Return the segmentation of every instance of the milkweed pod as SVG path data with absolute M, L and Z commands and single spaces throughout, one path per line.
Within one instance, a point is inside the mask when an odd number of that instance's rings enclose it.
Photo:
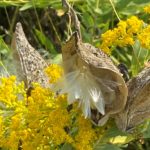
M 127 97 L 128 91 L 127 93 L 127 88 L 121 73 L 119 72 L 117 68 L 112 62 L 109 56 L 108 56 L 103 52 L 99 49 L 87 43 L 83 43 L 80 39 L 76 31 L 71 37 L 64 45 L 62 48 L 62 53 L 64 72 L 64 79 L 62 83 L 56 86 L 62 89 L 61 93 L 68 93 L 68 104 L 72 103 L 75 101 L 79 101 L 79 105 L 82 109 L 83 113 L 86 117 L 91 117 L 91 109 L 95 109 L 104 117 L 108 119 L 110 114 L 114 114 L 120 112 L 124 107 L 126 103 Z M 102 119 L 106 122 L 108 120 Z M 103 124 L 103 120 L 100 124 Z M 62 88 L 60 85 L 63 85 Z
M 114 116 L 116 123 L 119 129 L 120 129 L 123 131 L 132 131 L 136 126 L 140 124 L 147 119 L 149 119 L 150 117 L 150 67 L 148 67 L 143 70 L 135 77 L 128 82 L 127 84 L 129 92 L 127 102 L 125 108 L 119 113 L 115 115 Z
M 21 23 L 17 23 L 16 25 L 16 29 L 13 38 L 12 43 L 12 47 L 14 58 L 16 59 L 17 65 L 17 74 L 19 79 L 24 81 L 27 89 L 30 89 L 32 86 L 32 82 L 36 82 L 40 84 L 41 86 L 45 87 L 49 87 L 49 80 L 47 76 L 44 71 L 44 67 L 45 69 L 48 65 L 46 62 L 38 52 L 31 46 L 26 37 L 22 27 Z

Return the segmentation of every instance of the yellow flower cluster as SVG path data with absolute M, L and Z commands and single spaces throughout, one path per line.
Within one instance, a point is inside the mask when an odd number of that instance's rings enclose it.
M 150 49 L 150 25 L 146 26 L 138 35 L 138 39 L 140 42 L 142 47 Z
M 92 147 L 92 145 L 96 139 L 96 137 L 97 137 L 95 132 L 90 121 L 89 120 L 84 118 L 83 116 L 79 116 L 77 119 L 78 133 L 75 137 L 74 147 L 78 150 L 82 150 L 87 149 L 85 150 L 90 150 L 94 149 Z
M 92 123 L 80 115 L 82 114 L 75 103 L 70 111 L 68 108 L 67 101 L 67 95 L 57 95 L 49 89 L 43 88 L 38 84 L 34 84 L 34 89 L 32 90 L 30 95 L 27 95 L 23 83 L 17 83 L 14 76 L 10 76 L 9 78 L 0 78 L 0 140 L 0 148 L 17 150 L 20 149 L 26 150 L 28 149 L 32 150 L 39 149 L 37 150 L 50 149 L 57 149 L 61 148 L 65 144 L 69 144 L 76 149 L 79 150 L 87 149 L 85 150 L 91 150 L 93 145 L 97 138 L 97 131 L 93 129 Z M 54 73 L 60 71 L 58 66 L 55 65 L 51 66 L 51 70 L 49 67 L 49 74 L 53 75 L 53 79 L 55 78 L 54 74 L 55 74 L 58 79 L 59 75 Z
M 50 83 L 54 83 L 62 76 L 63 72 L 62 67 L 59 66 L 55 64 L 51 64 L 50 66 L 45 69 L 46 74 L 48 75 L 50 79 Z
M 26 93 L 24 89 L 24 84 L 22 83 L 17 84 L 15 76 L 11 76 L 10 78 L 1 78 L 0 81 L 0 102 L 1 106 L 0 111 L 0 131 L 0 147 L 2 147 L 10 149 L 17 149 L 18 147 L 19 140 L 20 140 L 18 135 L 20 128 L 22 125 L 22 117 L 24 113 L 26 110 L 26 108 L 24 104 L 24 100 L 26 100 Z
M 113 46 L 118 46 L 123 47 L 129 45 L 133 45 L 134 43 L 134 36 L 138 34 L 142 29 L 143 25 L 143 21 L 139 19 L 135 16 L 132 16 L 132 17 L 126 20 L 127 21 L 122 21 L 122 20 L 118 23 L 118 27 L 113 29 L 114 30 L 110 30 L 106 31 L 103 35 L 102 33 L 102 40 L 101 49 L 107 53 L 108 54 L 112 53 L 111 52 L 112 45 Z
M 145 7 L 144 8 L 144 12 L 148 13 L 149 15 L 150 13 L 150 5 Z
M 11 76 L 11 77 L 7 79 L 8 78 L 1 78 L 0 84 L 1 82 L 0 91 L 0 98 L 1 102 L 2 102 L 8 107 L 12 107 L 16 105 L 19 99 L 20 100 L 24 99 L 25 94 L 24 90 L 24 86 L 23 82 L 18 84 L 17 86 L 15 82 L 16 81 L 16 77 L 15 76 Z M 22 96 L 20 94 L 21 92 Z

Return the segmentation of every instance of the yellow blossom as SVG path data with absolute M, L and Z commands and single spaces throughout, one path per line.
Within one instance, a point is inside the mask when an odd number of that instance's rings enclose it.
M 58 81 L 58 79 L 62 76 L 63 72 L 62 67 L 60 67 L 60 66 L 55 64 L 51 64 L 50 66 L 45 69 L 45 71 L 49 77 L 50 79 L 50 83 L 54 83 Z
M 11 124 L 10 128 L 13 130 L 15 130 L 19 128 L 22 121 L 21 122 L 22 114 L 16 114 L 18 115 L 14 115 L 11 119 Z
M 130 17 L 129 19 L 127 19 L 126 23 L 127 21 L 128 26 L 127 33 L 130 34 L 136 34 L 141 31 L 141 30 L 143 26 L 143 21 L 139 19 L 135 16 Z
M 32 150 L 37 149 L 56 149 L 60 147 L 65 143 L 69 143 L 73 145 L 77 149 L 82 150 L 80 149 L 85 149 L 89 150 L 92 149 L 93 144 L 97 138 L 97 134 L 93 128 L 91 122 L 87 119 L 83 118 L 79 109 L 76 102 L 70 110 L 68 109 L 67 100 L 67 95 L 58 95 L 58 96 L 49 89 L 44 88 L 37 84 L 34 84 L 34 88 L 31 92 L 30 96 L 27 96 L 26 92 L 22 83 L 17 83 L 14 77 L 9 78 L 1 78 L 0 81 L 0 101 L 5 107 L 0 111 L 3 116 L 4 117 L 0 116 L 0 147 L 7 149 L 11 149 L 16 150 L 21 147 L 23 150 L 30 149 Z M 74 132 L 74 128 L 77 128 L 76 134 L 74 135 L 71 133 Z
M 4 78 L 4 77 L 0 79 L 1 82 L 0 85 L 1 83 L 0 88 L 0 98 L 2 103 L 3 101 L 4 105 L 5 103 L 7 107 L 13 107 L 17 104 L 16 102 L 21 99 L 23 100 L 24 99 L 26 95 L 25 94 L 24 86 L 23 83 L 16 84 L 16 78 L 15 76 L 11 76 L 8 78 Z
M 120 39 L 116 39 L 115 44 L 121 47 L 123 47 L 129 45 L 133 45 L 134 43 L 134 39 L 130 36 L 126 34 L 126 36 L 125 36 Z
M 100 48 L 106 53 L 109 54 L 111 53 L 111 50 L 108 48 L 111 47 L 114 42 L 117 38 L 118 37 L 116 32 L 113 30 L 109 30 L 107 31 L 103 34 L 101 36 L 103 42 L 102 43 Z
M 106 53 L 106 54 L 110 55 L 111 53 L 111 49 L 107 46 L 108 45 L 103 42 L 100 47 L 100 49 Z
M 73 140 L 72 139 L 65 131 L 64 129 L 59 127 L 60 126 L 53 126 L 52 128 L 51 126 L 51 131 L 48 133 L 52 134 L 51 137 L 52 137 L 52 141 L 57 145 L 59 145 L 65 142 L 68 143 L 72 143 Z
M 101 46 L 100 46 L 102 50 L 108 54 L 112 53 L 111 52 L 111 48 L 114 46 L 116 46 L 123 47 L 129 45 L 133 45 L 135 40 L 135 36 L 139 33 L 141 32 L 143 25 L 143 21 L 139 19 L 135 16 L 133 16 L 131 17 L 125 21 L 121 20 L 117 25 L 117 28 L 112 29 L 114 30 L 109 30 L 102 34 L 102 42 Z
M 127 34 L 126 29 L 127 31 L 127 23 L 126 22 L 121 20 L 118 24 L 118 26 L 117 24 L 118 28 L 116 28 L 115 27 L 114 32 L 116 29 L 117 37 L 122 36 L 122 37 L 126 35 Z
M 0 147 L 2 147 L 2 145 L 4 141 L 3 142 L 3 138 L 5 131 L 5 126 L 3 121 L 3 117 L 1 115 L 0 117 Z
M 150 13 L 150 5 L 149 5 L 145 7 L 144 8 L 144 12 L 148 13 L 149 15 Z
M 92 130 L 92 125 L 90 121 L 86 119 L 82 116 L 79 116 L 77 120 L 77 124 L 79 129 L 78 134 L 75 136 L 75 140 L 74 147 L 79 150 L 84 150 L 84 149 L 88 150 L 92 150 L 92 142 L 93 144 L 96 139 L 96 135 L 93 129 Z
M 18 148 L 19 141 L 19 137 L 17 135 L 15 131 L 12 131 L 8 137 L 8 138 L 6 142 L 6 146 L 5 144 L 6 148 L 14 150 L 17 150 Z
M 147 48 L 149 49 L 150 47 L 150 25 L 148 25 L 148 26 L 144 28 L 141 32 L 141 33 L 138 34 L 138 38 L 140 42 L 142 47 Z

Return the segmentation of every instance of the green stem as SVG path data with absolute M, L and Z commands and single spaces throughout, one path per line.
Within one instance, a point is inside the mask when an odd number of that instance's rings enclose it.
M 56 29 L 54 24 L 52 20 L 50 15 L 48 15 L 48 18 L 50 22 L 55 33 L 57 38 L 59 41 L 60 43 L 61 41 L 61 40 L 57 31 L 57 29 Z
M 37 19 L 38 25 L 41 32 L 42 34 L 43 32 L 42 31 L 42 27 L 39 20 L 38 14 L 36 9 L 35 2 L 36 1 L 32 0 L 34 11 L 35 9 L 35 14 Z
M 96 8 L 99 8 L 99 0 L 97 0 L 96 3 Z
M 6 72 L 9 77 L 10 75 L 7 69 L 4 65 L 2 61 L 0 61 L 0 64 Z
M 16 21 L 17 15 L 19 11 L 19 7 L 16 7 L 14 14 L 11 21 L 10 30 L 11 35 L 13 32 L 13 28 Z
M 6 7 L 4 7 L 6 16 L 8 21 L 9 27 L 11 25 L 9 15 L 8 15 Z
M 113 0 L 109 0 L 115 13 L 115 14 L 120 22 L 120 20 L 121 20 L 118 14 L 112 1 Z

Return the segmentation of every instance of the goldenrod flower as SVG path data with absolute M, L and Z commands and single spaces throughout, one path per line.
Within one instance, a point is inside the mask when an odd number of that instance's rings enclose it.
M 110 54 L 111 52 L 110 48 L 114 42 L 117 38 L 118 36 L 116 31 L 114 30 L 109 30 L 107 31 L 103 34 L 101 35 L 102 41 L 101 47 L 100 47 L 105 53 Z
M 149 15 L 150 13 L 150 5 L 149 5 L 145 7 L 144 8 L 144 12 L 148 13 Z
M 118 28 L 115 28 L 114 31 L 116 32 L 117 36 L 117 38 L 121 36 L 124 37 L 127 33 L 127 22 L 121 20 L 118 24 L 117 23 Z
M 63 73 L 63 69 L 58 65 L 54 64 L 52 64 L 46 68 L 45 71 L 49 77 L 50 79 L 50 83 L 54 83 L 61 77 Z
M 138 34 L 138 38 L 140 42 L 142 47 L 147 48 L 149 49 L 150 47 L 150 25 L 148 25 L 148 26 L 144 28 L 141 32 L 141 33 Z
M 140 32 L 143 26 L 143 21 L 139 19 L 135 16 L 130 17 L 128 20 L 127 18 L 127 22 L 126 20 L 128 26 L 127 33 L 131 35 L 134 34 L 136 34 Z
M 83 117 L 84 116 L 79 116 L 77 120 L 77 122 L 78 130 L 79 130 L 77 135 L 75 136 L 75 140 L 74 147 L 79 150 L 83 150 L 84 149 L 88 150 L 92 150 L 92 144 L 96 139 L 97 138 L 95 133 L 93 129 L 92 128 L 91 122 Z
M 142 20 L 139 19 L 135 16 L 133 16 L 131 17 L 125 21 L 123 21 L 121 20 L 117 25 L 117 27 L 112 30 L 109 30 L 102 34 L 102 40 L 101 49 L 107 53 L 110 54 L 111 52 L 111 48 L 116 46 L 123 47 L 129 45 L 133 45 L 135 41 L 136 37 L 142 30 L 144 24 Z
M 92 149 L 93 144 L 97 138 L 96 131 L 92 127 L 90 120 L 85 119 L 81 114 L 77 107 L 74 103 L 72 110 L 68 111 L 67 108 L 67 95 L 62 95 L 56 96 L 56 94 L 49 89 L 44 88 L 37 84 L 34 84 L 34 88 L 31 92 L 31 95 L 27 97 L 24 87 L 23 83 L 17 83 L 15 78 L 16 77 L 12 76 L 8 78 L 0 78 L 0 102 L 1 106 L 0 113 L 0 147 L 6 149 L 11 149 L 18 150 L 20 147 L 24 150 L 28 149 L 32 150 L 37 149 L 57 149 L 65 143 L 69 143 L 73 145 L 77 149 L 85 149 L 89 150 Z M 89 89 L 89 93 L 95 101 L 100 97 L 100 93 L 93 88 L 93 91 Z M 88 82 L 88 86 L 93 86 L 88 79 L 88 77 L 82 76 L 81 79 L 85 78 L 84 81 Z M 73 132 L 76 127 L 77 131 L 75 135 L 72 135 L 72 130 Z M 78 88 L 76 97 L 81 94 Z M 78 82 L 76 86 L 81 83 Z M 71 76 L 77 75 L 76 73 Z M 58 70 L 54 67 L 56 69 L 54 72 Z M 56 74 L 57 78 L 59 76 Z

